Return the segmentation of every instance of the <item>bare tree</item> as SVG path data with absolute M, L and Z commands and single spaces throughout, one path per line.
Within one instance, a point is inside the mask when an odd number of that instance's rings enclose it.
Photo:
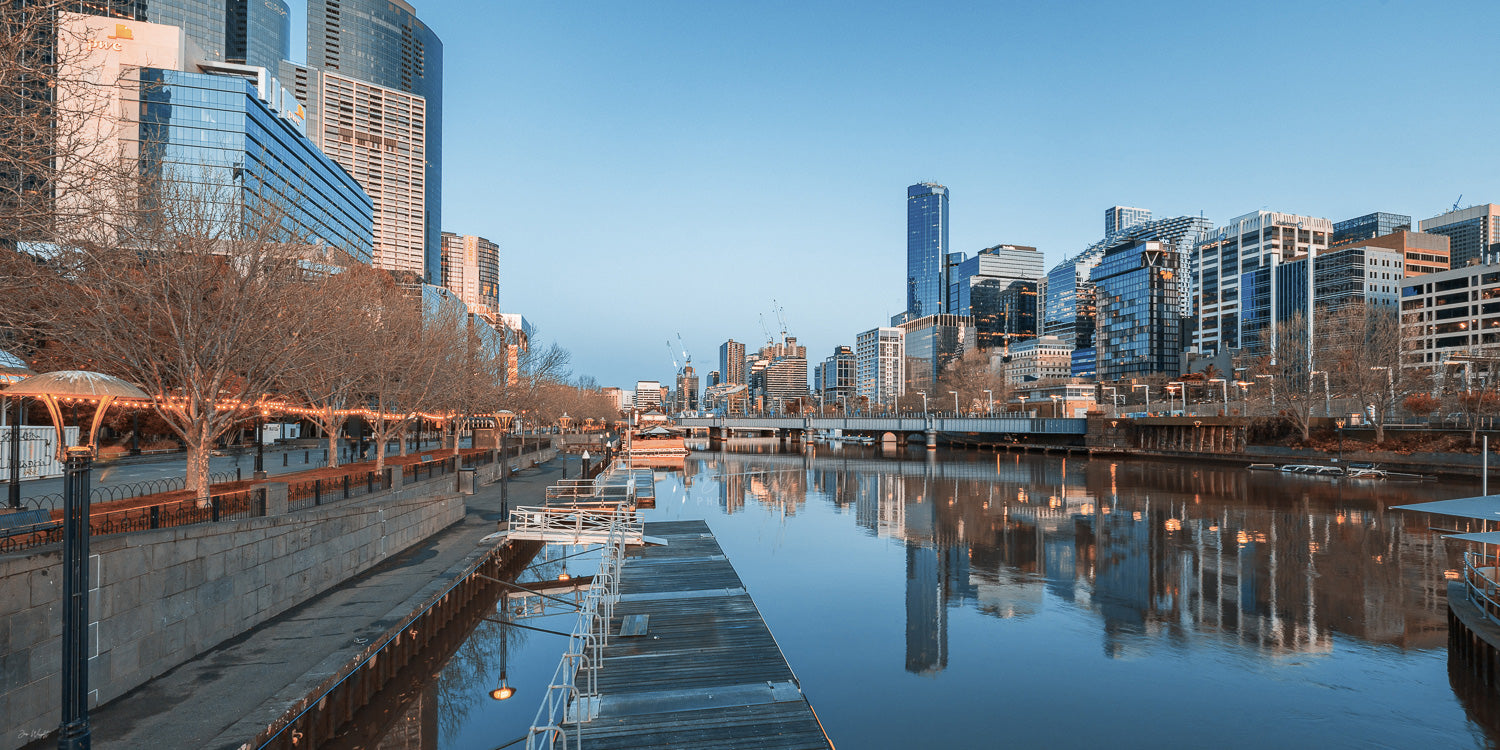
M 1400 321 L 1394 307 L 1355 303 L 1324 313 L 1319 348 L 1331 377 L 1341 391 L 1357 399 L 1360 405 L 1369 405 L 1373 413 L 1376 444 L 1383 443 L 1386 420 L 1403 398 L 1421 388 L 1424 381 L 1416 371 L 1402 367 L 1403 346 Z
M 1313 397 L 1311 372 L 1318 369 L 1321 363 L 1317 352 L 1310 349 L 1304 314 L 1298 310 L 1289 319 L 1274 323 L 1263 332 L 1261 340 L 1261 355 L 1253 359 L 1250 371 L 1254 379 L 1265 384 L 1264 388 L 1275 417 L 1282 419 L 1296 429 L 1304 442 L 1310 438 L 1310 426 L 1316 403 L 1323 399 Z
M 940 374 L 937 385 L 937 391 L 944 399 L 935 402 L 944 405 L 952 402 L 952 392 L 956 393 L 960 411 L 987 410 L 992 395 L 996 402 L 1004 404 L 1008 396 L 1008 387 L 1004 376 L 992 369 L 989 355 L 979 350 L 971 350 L 949 363 Z

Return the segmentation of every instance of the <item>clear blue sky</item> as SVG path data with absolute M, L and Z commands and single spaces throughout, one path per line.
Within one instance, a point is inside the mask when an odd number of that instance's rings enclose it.
M 950 187 L 952 247 L 970 253 L 1001 242 L 1038 246 L 1051 264 L 1101 237 L 1104 209 L 1115 204 L 1145 207 L 1162 216 L 1200 213 L 1216 222 L 1262 208 L 1342 219 L 1380 209 L 1430 218 L 1462 196 L 1464 204 L 1498 202 L 1496 65 L 1500 4 L 1485 2 L 1213 3 L 1028 2 L 961 4 L 454 2 L 414 0 L 419 14 L 445 40 L 444 229 L 487 236 L 502 245 L 502 302 L 573 352 L 575 372 L 630 389 L 637 379 L 671 380 L 668 340 L 682 332 L 700 375 L 717 368 L 717 345 L 729 336 L 754 346 L 764 340 L 759 314 L 776 330 L 771 299 L 784 306 L 790 332 L 809 346 L 810 365 L 899 310 L 904 302 L 905 186 L 930 179 Z

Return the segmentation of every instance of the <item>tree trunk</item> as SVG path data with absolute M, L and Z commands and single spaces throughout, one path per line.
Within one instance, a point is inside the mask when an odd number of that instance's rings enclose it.
M 1382 445 L 1384 438 L 1384 413 L 1382 410 L 1377 416 L 1375 422 L 1375 441 L 1376 445 Z
M 338 439 L 339 431 L 335 429 L 326 431 L 327 441 L 328 445 L 327 449 L 328 457 L 327 466 L 334 469 L 340 465 L 339 458 L 339 450 Z
M 209 428 L 205 421 L 202 425 L 194 425 L 195 429 L 188 430 L 184 442 L 187 460 L 185 483 L 187 488 L 194 491 L 198 507 L 204 508 L 209 506 L 210 490 L 209 463 L 212 444 Z
M 377 450 L 375 472 L 377 476 L 383 476 L 383 472 L 385 467 L 385 438 L 386 434 L 385 425 L 385 418 L 383 412 L 376 419 L 375 439 L 377 443 Z

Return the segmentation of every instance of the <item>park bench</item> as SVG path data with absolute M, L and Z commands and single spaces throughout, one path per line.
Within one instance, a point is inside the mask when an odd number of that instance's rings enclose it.
M 7 537 L 19 534 L 48 531 L 61 526 L 63 522 L 52 520 L 50 511 L 39 509 L 32 509 L 0 513 L 0 537 Z

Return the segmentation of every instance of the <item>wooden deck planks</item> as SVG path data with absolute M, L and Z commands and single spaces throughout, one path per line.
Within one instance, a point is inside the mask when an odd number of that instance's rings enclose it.
M 617 633 L 628 618 L 645 617 L 646 631 L 642 636 L 613 639 L 605 649 L 597 678 L 601 697 L 598 716 L 581 726 L 584 748 L 697 748 L 703 750 L 829 750 L 831 746 L 762 617 L 704 521 L 647 523 L 646 536 L 666 539 L 668 545 L 632 550 L 622 568 L 620 590 L 622 596 L 610 626 Z

